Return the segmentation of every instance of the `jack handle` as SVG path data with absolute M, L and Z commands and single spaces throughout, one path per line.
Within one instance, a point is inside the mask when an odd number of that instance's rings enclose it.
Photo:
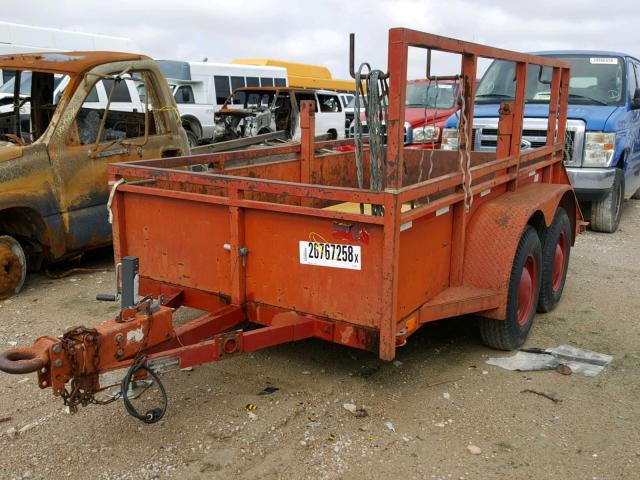
M 31 347 L 10 349 L 0 353 L 0 371 L 11 374 L 26 374 L 36 372 L 48 366 L 49 362 L 49 350 L 50 346 L 58 341 L 49 337 L 40 337 Z
M 350 33 L 349 38 L 350 42 L 349 51 L 349 68 L 350 74 L 353 79 L 356 79 L 355 64 L 355 33 Z M 388 79 L 390 74 L 387 72 L 377 77 L 381 80 Z M 369 79 L 369 74 L 361 74 L 361 79 Z
M 119 283 L 119 279 L 121 274 L 122 263 L 117 263 L 115 267 L 115 294 L 96 294 L 96 301 L 101 301 L 114 302 L 120 299 Z

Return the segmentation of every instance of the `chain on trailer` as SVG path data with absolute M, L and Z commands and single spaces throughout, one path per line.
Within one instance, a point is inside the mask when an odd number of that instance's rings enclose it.
M 102 401 L 95 398 L 95 393 L 97 389 L 97 375 L 81 375 L 75 368 L 78 363 L 77 357 L 81 350 L 86 359 L 86 345 L 92 345 L 95 351 L 93 358 L 93 367 L 97 372 L 99 367 L 99 351 L 100 347 L 99 334 L 96 329 L 84 327 L 76 327 L 62 334 L 61 341 L 62 347 L 69 362 L 71 375 L 70 390 L 65 387 L 61 394 L 64 405 L 68 407 L 73 414 L 77 411 L 78 406 L 86 406 L 90 404 L 104 405 L 113 402 L 119 398 L 117 397 Z M 82 349 L 77 348 L 78 345 L 83 345 Z
M 465 147 L 464 150 L 459 148 L 459 163 L 462 176 L 462 186 L 464 194 L 464 205 L 465 211 L 469 211 L 473 204 L 473 197 L 472 182 L 470 144 L 468 133 L 468 112 L 465 97 L 465 84 L 464 79 L 461 82 L 461 88 L 459 97 L 459 103 L 461 107 L 460 112 L 461 121 L 458 122 L 459 128 L 459 136 L 463 134 Z M 467 180 L 465 170 L 468 174 L 468 183 Z M 466 162 L 466 169 L 463 167 Z
M 380 70 L 372 70 L 367 62 L 361 64 L 355 75 L 356 85 L 356 94 L 354 106 L 354 112 L 355 126 L 354 130 L 355 156 L 358 184 L 359 189 L 364 187 L 363 160 L 364 155 L 363 151 L 362 138 L 364 134 L 361 116 L 361 107 L 360 100 L 362 99 L 368 131 L 369 147 L 370 189 L 376 191 L 383 191 L 382 172 L 387 163 L 386 154 L 386 130 L 385 123 L 388 112 L 388 101 L 389 91 L 385 73 Z M 382 216 L 384 212 L 382 205 L 372 205 L 372 216 Z M 364 213 L 364 205 L 360 204 L 360 213 Z M 367 74 L 362 75 L 365 68 L 369 70 Z

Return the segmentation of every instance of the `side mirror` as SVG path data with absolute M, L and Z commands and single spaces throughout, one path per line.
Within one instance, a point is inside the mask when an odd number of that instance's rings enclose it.
M 640 109 L 640 88 L 636 88 L 632 99 L 631 100 L 631 109 Z

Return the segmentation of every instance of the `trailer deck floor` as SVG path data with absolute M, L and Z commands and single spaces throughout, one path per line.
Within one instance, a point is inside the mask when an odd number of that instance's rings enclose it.
M 633 479 L 640 470 L 640 406 L 639 297 L 631 293 L 640 290 L 640 272 L 634 246 L 640 242 L 640 200 L 626 203 L 621 229 L 613 235 L 589 232 L 579 237 L 572 256 L 565 294 L 556 312 L 539 316 L 525 347 L 550 347 L 564 343 L 612 354 L 615 362 L 595 379 L 560 375 L 554 372 L 509 372 L 483 364 L 487 357 L 501 354 L 482 346 L 469 317 L 427 325 L 398 350 L 398 366 L 379 361 L 375 355 L 313 340 L 289 345 L 165 375 L 171 408 L 160 424 L 147 426 L 124 414 L 122 404 L 82 409 L 72 420 L 63 412 L 58 398 L 38 389 L 31 376 L 0 375 L 0 478 L 132 478 L 242 478 L 267 480 L 281 478 L 417 478 L 442 479 L 563 478 Z M 26 346 L 41 335 L 59 333 L 65 326 L 94 323 L 115 313 L 115 306 L 92 301 L 94 294 L 112 289 L 112 273 L 96 273 L 51 280 L 43 275 L 31 276 L 23 295 L 0 303 L 0 345 L 5 349 L 10 341 Z M 366 407 L 368 418 L 354 418 L 343 407 L 344 402 Z M 85 262 L 83 266 L 110 269 L 112 260 L 108 256 Z M 528 388 L 560 398 L 560 403 L 522 391 Z M 482 448 L 479 456 L 464 452 L 470 443 Z M 280 389 L 271 395 L 257 396 L 267 385 Z M 12 438 L 3 433 L 12 428 L 25 430 Z M 254 421 L 244 407 L 255 403 Z M 392 421 L 395 433 L 384 426 Z

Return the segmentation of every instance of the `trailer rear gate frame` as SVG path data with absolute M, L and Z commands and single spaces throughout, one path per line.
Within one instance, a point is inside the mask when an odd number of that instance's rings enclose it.
M 110 181 L 126 180 L 116 190 L 112 204 L 115 258 L 140 257 L 140 293 L 163 298 L 160 306 L 147 299 L 92 329 L 76 330 L 66 335 L 66 345 L 52 337 L 42 337 L 35 346 L 12 354 L 13 364 L 30 361 L 42 365 L 38 373 L 40 387 L 53 386 L 54 393 L 62 394 L 69 379 L 81 384 L 84 391 L 95 392 L 108 386 L 143 353 L 157 371 L 200 364 L 278 344 L 312 337 L 375 352 L 384 360 L 392 360 L 399 346 L 425 322 L 472 313 L 499 320 L 505 317 L 509 279 L 517 245 L 527 223 L 542 229 L 550 225 L 559 205 L 567 211 L 572 225 L 572 243 L 584 224 L 563 165 L 563 143 L 567 111 L 569 65 L 549 58 L 536 57 L 395 27 L 389 31 L 388 65 L 390 82 L 385 190 L 379 192 L 355 188 L 355 169 L 349 140 L 314 143 L 314 118 L 312 102 L 302 102 L 301 144 L 116 164 L 109 168 Z M 420 152 L 403 148 L 408 49 L 414 47 L 462 54 L 461 75 L 468 122 L 461 121 L 460 129 L 471 140 L 478 57 L 508 60 L 516 63 L 516 101 L 502 103 L 496 155 L 472 151 L 470 167 L 458 158 L 466 148 L 465 135 L 460 136 L 460 152 L 434 151 L 436 176 L 417 184 Z M 520 153 L 527 65 L 552 67 L 547 146 L 525 153 Z M 362 256 L 359 270 L 300 265 L 298 242 L 352 245 Z M 206 311 L 206 315 L 174 329 L 171 312 L 182 305 Z M 371 216 L 340 207 L 356 204 L 384 206 L 384 216 Z M 206 165 L 208 172 L 187 171 L 186 166 Z M 465 192 L 473 191 L 473 203 L 467 210 Z M 259 324 L 262 328 L 242 330 L 247 322 Z M 0 369 L 10 366 L 5 354 Z M 68 350 L 83 351 L 83 355 L 72 355 Z

